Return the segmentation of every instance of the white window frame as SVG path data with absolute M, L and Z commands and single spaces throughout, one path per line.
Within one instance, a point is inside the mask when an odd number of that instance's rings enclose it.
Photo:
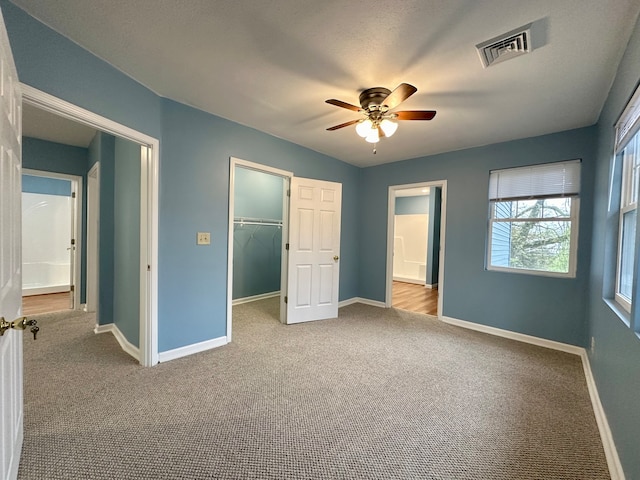
M 621 158 L 623 163 L 620 196 L 618 235 L 618 247 L 616 255 L 615 287 L 614 300 L 626 311 L 630 313 L 633 301 L 619 293 L 622 253 L 622 246 L 623 220 L 624 214 L 637 209 L 637 198 L 633 199 L 633 184 L 637 185 L 640 181 L 637 164 L 630 171 L 628 158 L 622 155 L 628 145 L 635 141 L 635 157 L 639 155 L 640 140 L 638 133 L 640 129 L 640 86 L 635 91 L 615 125 L 615 135 L 614 162 Z M 634 241 L 634 269 L 632 283 L 636 274 L 635 267 L 637 251 L 637 247 Z M 636 219 L 636 230 L 639 224 Z
M 575 278 L 577 267 L 577 254 L 579 223 L 579 205 L 580 201 L 579 196 L 571 196 L 571 208 L 569 217 L 540 218 L 534 219 L 528 218 L 524 219 L 508 218 L 495 219 L 495 204 L 499 201 L 495 200 L 490 200 L 490 212 L 488 236 L 487 270 L 551 277 L 566 278 Z M 571 233 L 569 251 L 569 264 L 567 272 L 555 272 L 544 270 L 535 270 L 511 267 L 496 266 L 492 265 L 492 235 L 494 223 L 513 222 L 546 222 L 549 221 L 566 221 L 570 223 Z M 546 198 L 552 199 L 561 198 L 567 198 L 560 195 Z
M 623 230 L 624 223 L 623 222 L 624 215 L 635 210 L 637 213 L 637 191 L 638 189 L 640 162 L 636 160 L 640 157 L 638 150 L 640 143 L 637 132 L 620 148 L 617 154 L 622 154 L 627 147 L 633 142 L 635 143 L 633 156 L 621 156 L 623 162 L 620 201 L 618 233 L 618 241 L 616 261 L 615 293 L 614 294 L 615 301 L 623 307 L 627 312 L 631 313 L 632 301 L 620 292 L 620 280 L 622 264 Z M 634 198 L 634 190 L 636 193 L 636 198 Z M 635 271 L 632 278 L 635 278 Z M 634 251 L 635 249 L 635 240 L 634 242 Z M 634 264 L 635 262 L 635 253 L 634 255 Z

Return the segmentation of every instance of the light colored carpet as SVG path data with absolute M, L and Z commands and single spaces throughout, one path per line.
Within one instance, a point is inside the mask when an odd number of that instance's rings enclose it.
M 38 341 L 25 334 L 25 437 L 19 479 L 577 479 L 609 479 L 607 468 L 579 357 L 457 328 L 418 314 L 359 305 L 342 308 L 339 319 L 283 327 L 277 320 L 277 298 L 234 307 L 234 343 L 217 349 L 145 369 L 121 351 L 111 334 L 94 335 L 92 315 L 40 315 Z

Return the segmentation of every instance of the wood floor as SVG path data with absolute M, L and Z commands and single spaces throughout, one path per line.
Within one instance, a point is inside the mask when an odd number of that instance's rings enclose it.
M 27 316 L 70 309 L 70 292 L 66 292 L 60 293 L 26 296 L 22 298 L 23 308 L 23 315 Z
M 393 307 L 414 312 L 437 316 L 438 289 L 430 289 L 422 285 L 393 281 L 392 302 Z

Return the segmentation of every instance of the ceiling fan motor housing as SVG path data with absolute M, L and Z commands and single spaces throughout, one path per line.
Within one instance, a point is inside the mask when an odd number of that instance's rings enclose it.
M 369 106 L 378 106 L 382 105 L 385 99 L 389 96 L 391 92 L 389 89 L 382 87 L 373 87 L 365 90 L 360 93 L 359 100 L 361 105 L 364 110 L 369 110 Z

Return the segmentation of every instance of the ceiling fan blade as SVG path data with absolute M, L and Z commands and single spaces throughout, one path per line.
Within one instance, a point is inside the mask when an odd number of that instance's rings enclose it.
M 402 83 L 388 95 L 383 102 L 383 104 L 388 106 L 389 110 L 393 109 L 416 92 L 418 88 L 406 83 Z
M 354 120 L 347 122 L 334 126 L 330 127 L 325 130 L 329 131 L 332 131 L 345 127 L 355 124 L 361 121 L 360 119 L 355 119 L 357 120 Z
M 436 111 L 416 110 L 411 110 L 409 111 L 402 111 L 394 112 L 397 120 L 430 120 L 434 118 L 436 114 Z
M 328 99 L 330 100 L 326 100 L 326 103 L 340 107 L 358 112 L 362 109 L 361 108 L 357 106 L 335 99 Z

